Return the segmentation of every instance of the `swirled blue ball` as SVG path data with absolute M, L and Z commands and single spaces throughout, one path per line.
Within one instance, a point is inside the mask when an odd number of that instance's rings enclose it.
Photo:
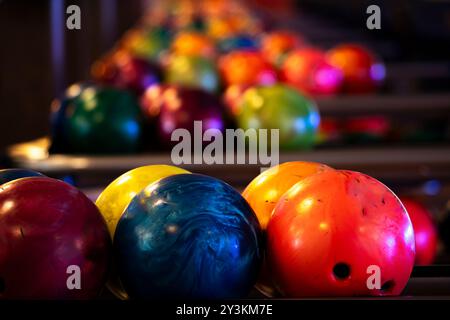
M 256 216 L 244 198 L 229 185 L 217 179 L 197 174 L 179 174 L 162 179 L 147 187 L 132 200 L 119 221 L 114 238 L 114 246 L 120 278 L 129 295 L 133 298 L 169 297 L 176 298 L 201 298 L 214 299 L 243 297 L 250 291 L 256 280 L 261 262 L 261 230 Z

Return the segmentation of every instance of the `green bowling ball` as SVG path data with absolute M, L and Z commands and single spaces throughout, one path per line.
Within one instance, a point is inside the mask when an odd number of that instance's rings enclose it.
M 160 58 L 161 54 L 169 48 L 172 36 L 169 31 L 163 28 L 153 28 L 148 30 L 142 29 L 134 29 L 126 33 L 121 43 L 121 47 L 128 51 L 135 56 L 152 61 L 156 61 Z
M 165 79 L 168 84 L 177 85 L 193 88 L 200 88 L 211 93 L 217 92 L 220 84 L 218 72 L 212 60 L 197 56 L 174 55 L 169 58 L 169 60 L 165 70 Z
M 64 127 L 64 139 L 66 142 L 68 151 L 72 153 L 97 154 L 107 154 L 130 153 L 138 151 L 142 130 L 142 116 L 140 108 L 134 96 L 126 91 L 112 88 L 93 85 L 88 85 L 82 89 L 78 96 L 71 98 L 65 108 L 64 117 L 60 125 Z
M 295 150 L 302 149 L 309 149 L 314 145 L 320 121 L 320 116 L 314 101 L 304 96 L 295 89 L 285 85 L 277 84 L 270 86 L 265 86 L 251 87 L 245 91 L 240 104 L 237 116 L 238 127 L 246 130 L 251 128 L 258 129 L 279 129 L 279 145 L 281 149 Z M 267 136 L 270 137 L 269 131 Z

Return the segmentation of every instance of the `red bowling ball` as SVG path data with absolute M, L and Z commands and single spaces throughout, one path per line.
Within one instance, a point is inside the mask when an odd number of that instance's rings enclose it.
M 111 245 L 107 227 L 98 209 L 81 191 L 59 180 L 33 177 L 16 180 L 3 185 L 0 189 L 0 299 L 88 299 L 96 297 L 104 286 L 107 275 Z M 76 276 L 77 268 L 80 281 L 77 286 Z
M 325 55 L 321 50 L 313 48 L 297 49 L 289 54 L 284 61 L 281 68 L 281 77 L 285 82 L 294 86 L 304 93 L 316 95 L 324 95 L 337 94 L 341 87 L 343 78 L 341 70 L 331 65 L 327 60 Z
M 415 237 L 416 255 L 415 265 L 429 265 L 433 263 L 437 252 L 437 229 L 430 213 L 422 204 L 412 199 L 406 198 L 402 198 L 401 200 L 409 215 L 413 225 Z
M 329 62 L 334 66 L 342 70 L 344 77 L 343 92 L 353 94 L 358 94 L 374 92 L 383 81 L 385 77 L 385 67 L 370 50 L 362 46 L 354 44 L 342 44 L 328 51 L 327 56 Z
M 111 85 L 118 88 L 130 90 L 139 95 L 143 93 L 148 87 L 161 82 L 162 76 L 162 72 L 157 65 L 141 58 L 135 57 L 121 50 L 106 56 L 95 63 L 92 68 L 92 72 L 93 78 L 101 83 Z
M 414 232 L 407 212 L 395 194 L 380 182 L 364 174 L 348 171 L 330 170 L 305 178 L 289 189 L 278 202 L 273 212 L 267 228 L 267 255 L 276 285 L 286 297 L 346 296 L 371 296 L 400 295 L 409 278 L 414 264 L 415 253 Z M 375 273 L 376 278 L 368 279 Z

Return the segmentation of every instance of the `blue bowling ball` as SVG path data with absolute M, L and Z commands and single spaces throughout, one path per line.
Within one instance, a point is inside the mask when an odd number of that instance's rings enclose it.
M 126 290 L 131 298 L 200 298 L 215 299 L 244 297 L 251 289 L 259 272 L 261 261 L 261 230 L 256 216 L 244 198 L 229 185 L 217 179 L 197 174 L 179 174 L 162 179 L 148 186 L 132 200 L 118 223 L 114 239 L 114 246 L 120 278 Z
M 22 178 L 31 177 L 44 177 L 44 175 L 38 172 L 32 170 L 26 169 L 2 169 L 4 170 L 0 170 L 0 185 L 4 184 L 11 181 Z
M 226 38 L 220 42 L 219 43 L 219 48 L 222 53 L 227 53 L 234 50 L 257 50 L 259 46 L 258 40 L 255 37 L 247 35 L 237 35 L 239 36 L 229 37 L 231 38 Z

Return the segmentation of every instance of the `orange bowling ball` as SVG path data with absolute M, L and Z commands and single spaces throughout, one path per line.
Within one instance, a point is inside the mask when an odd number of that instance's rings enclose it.
M 206 58 L 210 58 L 214 57 L 215 53 L 215 48 L 214 41 L 210 39 L 207 35 L 197 32 L 180 32 L 175 38 L 172 44 L 171 48 L 174 53 L 178 55 L 201 56 Z
M 376 57 L 372 52 L 362 46 L 354 44 L 342 44 L 330 50 L 327 55 L 328 57 L 328 61 L 334 66 L 342 70 L 344 78 L 343 89 L 344 93 L 356 93 L 356 94 L 373 92 L 383 81 L 385 77 L 385 67 Z
M 302 46 L 305 42 L 298 34 L 288 31 L 275 31 L 266 35 L 262 40 L 261 45 L 261 49 L 265 58 L 269 61 L 275 65 L 280 65 L 285 55 L 290 51 L 294 49 Z
M 414 264 L 415 254 L 415 243 L 413 226 L 406 210 L 396 195 L 382 183 L 373 178 L 359 172 L 336 170 L 329 170 L 303 179 L 286 192 L 276 205 L 266 230 L 267 238 L 267 257 L 271 272 L 277 288 L 287 297 L 380 296 L 399 295 L 407 284 Z
M 333 169 L 323 164 L 311 162 L 294 161 L 296 162 L 287 162 L 271 168 L 265 171 L 252 180 L 243 192 L 243 196 L 247 201 L 255 212 L 263 230 L 265 230 L 270 219 L 273 210 L 281 196 L 295 184 L 304 178 L 317 173 Z
M 281 78 L 287 83 L 294 86 L 304 93 L 315 95 L 328 95 L 338 93 L 342 85 L 343 77 L 342 71 L 328 62 L 325 54 L 322 50 L 314 48 L 303 48 L 295 50 L 288 54 L 281 67 Z
M 264 58 L 260 52 L 240 50 L 238 51 L 234 51 L 222 56 L 219 60 L 219 70 L 226 85 L 240 85 L 244 86 L 263 85 L 270 85 L 276 83 L 276 72 L 274 69 Z

